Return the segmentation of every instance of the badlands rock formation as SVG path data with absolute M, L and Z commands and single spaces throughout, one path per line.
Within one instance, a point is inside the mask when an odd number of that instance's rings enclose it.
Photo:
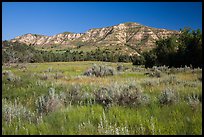
M 74 33 L 66 32 L 62 33 L 52 36 L 48 36 L 33 34 L 26 34 L 22 36 L 19 36 L 11 40 L 13 42 L 17 41 L 20 42 L 30 45 L 39 46 L 62 45 L 69 47 L 74 46 L 84 46 L 88 45 L 95 46 L 115 46 L 113 45 L 127 46 L 133 48 L 142 50 L 146 48 L 150 48 L 155 46 L 155 41 L 161 38 L 164 38 L 173 35 L 178 35 L 179 33 L 178 31 L 174 31 L 163 29 L 159 29 L 146 26 L 136 23 L 128 22 L 130 23 L 122 23 L 114 26 L 102 28 L 91 29 L 84 33 Z

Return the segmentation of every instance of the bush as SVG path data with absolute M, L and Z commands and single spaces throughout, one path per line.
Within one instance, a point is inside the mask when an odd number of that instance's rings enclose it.
M 202 75 L 199 75 L 198 78 L 198 80 L 202 82 Z
M 178 95 L 175 90 L 169 88 L 165 88 L 167 89 L 163 90 L 159 98 L 159 100 L 160 104 L 165 105 L 167 105 L 175 103 L 178 101 Z
M 8 81 L 13 82 L 17 82 L 21 80 L 21 78 L 16 76 L 17 75 L 14 75 L 10 70 L 8 71 L 4 71 L 2 72 L 2 76 L 6 76 Z
M 169 67 L 164 65 L 165 66 L 152 67 L 159 70 L 162 72 L 170 73 L 169 72 Z
M 202 102 L 202 93 L 191 93 L 188 97 L 188 101 L 191 100 L 196 100 Z
M 160 79 L 160 83 L 163 84 L 161 83 L 166 84 L 179 84 L 182 82 L 178 80 L 175 75 L 167 75 L 169 76 L 164 76 L 164 77 Z
M 49 78 L 48 74 L 42 73 L 44 74 L 40 74 L 39 77 L 41 80 L 48 80 Z
M 117 67 L 117 71 L 121 72 L 122 71 L 127 71 L 129 68 L 127 66 L 119 65 Z
M 65 99 L 63 99 L 66 105 L 69 104 L 73 104 L 88 105 L 93 104 L 94 100 L 93 93 L 89 93 L 91 92 L 87 91 L 87 87 L 82 87 L 82 86 L 78 84 L 76 84 L 72 85 L 69 89 L 68 88 L 66 93 L 63 93 L 63 98 Z
M 87 70 L 84 74 L 84 75 L 89 76 L 94 76 L 99 77 L 113 75 L 115 74 L 115 70 L 113 68 L 106 66 L 101 65 L 97 65 L 95 64 L 92 68 Z
M 69 99 L 72 103 L 76 103 L 82 100 L 82 95 L 83 97 L 81 86 L 79 85 L 75 85 L 71 86 L 71 88 L 69 89 L 68 96 L 68 101 Z
M 6 70 L 4 71 L 2 71 L 2 76 L 8 76 L 9 72 L 10 74 L 11 72 Z
M 177 96 L 175 91 L 173 89 L 167 88 L 168 89 L 163 90 L 160 96 L 159 95 L 159 100 L 160 104 L 165 105 L 167 105 L 175 103 L 178 101 L 178 96 Z
M 159 85 L 160 83 L 158 80 L 154 79 L 150 78 L 152 79 L 145 79 L 141 84 L 144 86 L 151 87 Z
M 117 67 L 117 71 L 122 72 L 120 71 L 124 71 L 124 66 L 122 65 L 118 65 Z
M 15 100 L 15 103 L 9 102 L 5 99 L 2 99 L 2 119 L 3 119 L 7 122 L 9 123 L 12 122 L 13 119 L 18 118 L 22 118 L 22 119 L 30 121 L 34 119 L 35 116 L 34 113 L 33 113 L 25 107 L 24 106 L 20 104 Z
M 133 64 L 134 65 L 144 65 L 145 64 L 145 60 L 144 56 L 137 56 L 133 57 L 133 62 L 132 60 Z
M 113 92 L 110 88 L 105 88 L 104 87 L 100 88 L 96 93 L 95 91 L 95 98 L 96 102 L 98 102 L 100 104 L 104 105 L 106 107 L 110 106 L 113 102 L 113 94 L 112 96 Z
M 201 101 L 202 103 L 202 94 L 198 95 L 199 94 L 193 94 L 189 96 L 188 95 L 188 100 L 187 104 L 190 106 L 193 111 L 196 111 L 197 110 L 200 103 Z
M 151 77 L 155 77 L 160 78 L 162 76 L 162 72 L 160 70 L 156 69 L 154 70 L 153 70 L 149 72 L 145 73 L 147 75 Z
M 140 72 L 145 71 L 145 68 L 137 67 L 132 67 L 131 71 L 132 70 L 134 72 Z
M 145 95 L 142 91 L 141 87 L 137 85 L 134 83 L 127 83 L 127 86 L 126 84 L 122 85 L 115 84 L 111 86 L 107 87 L 103 87 L 99 88 L 100 89 L 95 92 L 96 103 L 97 102 L 105 106 L 109 106 L 113 104 L 116 104 L 126 106 L 134 106 L 145 105 L 149 103 L 149 96 Z
M 142 104 L 143 100 L 143 95 L 141 90 L 140 87 L 139 87 L 135 85 L 128 85 L 128 86 L 123 88 L 122 91 L 119 96 L 118 100 L 119 104 L 124 105 L 130 105 L 137 106 L 141 104 Z
M 64 77 L 65 76 L 61 73 L 57 73 L 54 75 L 54 79 L 60 79 Z
M 63 101 L 60 99 L 58 94 L 55 94 L 55 90 L 54 88 L 50 88 L 48 92 L 48 95 L 40 96 L 36 101 L 36 106 L 39 113 L 46 113 L 46 114 L 50 112 L 52 112 L 62 107 L 63 105 Z

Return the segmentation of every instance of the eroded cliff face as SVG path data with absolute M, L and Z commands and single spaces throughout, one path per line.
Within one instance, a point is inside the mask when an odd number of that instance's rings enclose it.
M 48 36 L 32 34 L 26 34 L 22 36 L 19 36 L 11 40 L 13 42 L 17 41 L 20 42 L 30 45 L 31 44 L 35 46 L 39 46 L 60 45 L 64 45 L 68 47 L 71 45 L 76 45 L 77 47 L 77 44 L 82 43 L 83 46 L 87 45 L 98 46 L 111 46 L 115 45 L 126 46 L 124 45 L 134 48 L 138 48 L 142 50 L 146 48 L 150 48 L 155 46 L 155 41 L 159 39 L 160 38 L 164 38 L 173 35 L 178 35 L 179 33 L 178 31 L 174 31 L 163 29 L 158 29 L 146 26 L 136 23 L 122 23 L 117 25 L 109 27 L 93 29 L 91 29 L 84 33 L 63 33 L 52 36 Z
M 63 34 L 59 34 L 52 36 L 48 36 L 32 34 L 26 34 L 22 36 L 19 36 L 11 40 L 13 42 L 17 41 L 20 42 L 30 45 L 30 44 L 35 45 L 49 45 L 60 44 L 64 44 L 64 45 L 68 44 L 72 41 L 78 38 L 82 35 L 84 34 L 76 33 L 78 34 L 70 33 L 61 33 Z

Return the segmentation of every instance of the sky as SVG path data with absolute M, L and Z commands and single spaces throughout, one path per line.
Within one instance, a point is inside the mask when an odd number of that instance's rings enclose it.
M 146 26 L 157 28 L 161 28 L 171 30 L 179 30 L 185 27 L 189 27 L 195 30 L 198 29 L 202 29 L 202 2 L 2 2 L 2 40 L 8 40 L 28 33 L 39 34 L 50 36 L 65 32 L 83 33 L 93 28 L 98 28 L 111 26 L 127 22 L 134 22 L 139 23 Z

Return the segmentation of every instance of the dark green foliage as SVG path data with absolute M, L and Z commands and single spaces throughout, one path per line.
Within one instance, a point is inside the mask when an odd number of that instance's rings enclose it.
M 165 65 L 172 66 L 174 63 L 174 58 L 173 58 L 176 53 L 176 52 L 178 48 L 178 44 L 176 42 L 176 37 L 172 37 L 174 36 L 168 38 L 164 39 L 163 39 L 156 41 L 157 48 L 156 46 L 155 52 L 157 57 L 158 65 Z
M 17 42 L 12 43 L 7 41 L 3 41 L 2 46 L 3 44 L 2 55 L 2 60 L 3 64 L 5 62 L 13 63 L 22 62 L 34 62 L 35 58 L 36 57 L 40 57 L 38 52 L 31 46 L 28 46 L 24 44 L 21 44 Z M 36 56 L 33 56 L 35 55 L 36 53 Z
M 146 68 L 147 67 L 159 66 L 164 65 L 171 67 L 184 67 L 185 65 L 195 67 L 202 67 L 202 34 L 200 30 L 195 31 L 188 28 L 184 28 L 179 36 L 173 36 L 163 39 L 156 41 L 156 48 L 150 51 L 142 53 L 141 56 L 143 56 L 143 58 L 137 58 L 133 60 L 133 65 L 137 65 L 144 64 Z
M 202 34 L 200 30 L 198 29 L 197 31 L 189 29 L 190 28 L 185 28 L 182 32 L 178 40 L 179 40 L 179 47 L 177 57 L 178 58 L 180 59 L 178 63 L 176 64 L 186 65 L 190 66 L 190 64 L 194 67 L 202 67 Z
M 145 59 L 145 66 L 146 68 L 150 68 L 156 65 L 157 63 L 157 57 L 154 51 L 152 50 L 148 52 L 144 52 L 143 55 Z
M 145 59 L 144 56 L 134 56 L 136 57 L 132 57 L 133 63 L 133 65 L 141 65 L 145 63 Z
M 121 55 L 105 50 L 96 49 L 95 51 L 86 52 L 80 51 L 72 51 L 68 50 L 64 52 L 45 51 L 41 51 L 37 50 L 32 46 L 28 46 L 28 45 L 16 42 L 3 41 L 2 46 L 3 44 L 2 57 L 2 63 L 21 63 L 26 62 L 30 63 L 39 62 L 59 62 L 78 61 L 97 61 L 116 62 L 131 62 L 131 60 L 130 56 L 126 55 Z M 81 44 L 80 45 L 79 43 L 78 48 L 80 48 Z

